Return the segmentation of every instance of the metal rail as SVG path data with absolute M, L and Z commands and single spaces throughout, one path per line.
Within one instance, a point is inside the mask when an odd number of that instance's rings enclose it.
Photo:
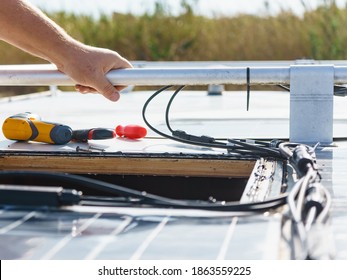
M 265 67 L 250 63 L 250 67 L 244 66 L 217 65 L 213 64 L 199 65 L 192 63 L 186 66 L 162 68 L 145 68 L 151 65 L 141 68 L 113 70 L 107 74 L 108 79 L 115 85 L 157 86 L 170 85 L 222 85 L 231 84 L 242 85 L 247 84 L 247 79 L 251 85 L 260 84 L 290 84 L 290 140 L 294 142 L 312 142 L 331 143 L 333 138 L 333 84 L 347 84 L 347 64 L 318 64 L 312 63 L 304 65 L 300 64 L 282 65 L 269 64 Z M 75 84 L 69 77 L 55 69 L 50 65 L 22 66 L 0 66 L 0 85 L 17 86 L 33 86 L 40 85 L 57 86 L 69 86 Z M 249 77 L 246 76 L 249 67 Z
M 233 67 L 223 66 L 216 68 L 209 68 L 208 65 L 203 68 L 189 68 L 185 67 L 175 68 L 141 68 L 114 70 L 110 71 L 107 75 L 108 79 L 115 85 L 161 86 L 164 85 L 194 85 L 229 84 L 242 85 L 247 83 L 247 67 Z M 0 85 L 7 86 L 24 86 L 51 85 L 70 86 L 75 83 L 66 75 L 58 71 L 51 65 L 24 65 L 12 66 L 4 65 L 0 67 Z M 284 66 L 262 67 L 250 67 L 250 84 L 290 84 L 290 78 L 291 66 Z M 335 83 L 347 83 L 347 66 L 334 66 L 334 77 Z M 319 67 L 323 65 L 315 65 L 312 67 Z
M 156 85 L 160 86 L 165 85 L 198 85 L 221 84 L 245 84 L 247 78 L 246 67 L 224 67 L 222 68 L 145 68 L 123 69 L 110 71 L 107 75 L 108 79 L 115 85 L 130 85 L 147 86 Z M 62 86 L 68 86 L 76 84 L 67 76 L 51 67 L 44 66 L 40 67 L 7 67 L 2 66 L 0 69 L 0 85 L 13 86 L 59 85 Z M 260 68 L 251 68 L 250 75 L 252 84 L 289 83 L 289 67 L 274 67 Z

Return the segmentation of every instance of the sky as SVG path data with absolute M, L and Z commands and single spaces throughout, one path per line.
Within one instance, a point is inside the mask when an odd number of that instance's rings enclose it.
M 174 14 L 179 13 L 181 0 L 56 0 L 52 1 L 46 0 L 27 0 L 47 11 L 55 11 L 62 10 L 79 13 L 97 15 L 101 13 L 107 14 L 115 12 L 125 13 L 130 12 L 136 14 L 141 14 L 145 12 L 152 12 L 154 3 L 158 1 L 171 8 Z M 275 14 L 282 9 L 289 9 L 298 14 L 302 14 L 304 7 L 302 3 L 305 3 L 307 9 L 311 9 L 328 0 L 246 0 L 185 0 L 189 3 L 195 3 L 195 13 L 210 16 L 235 15 L 241 13 L 266 14 L 270 13 Z M 346 6 L 347 0 L 336 0 L 336 3 L 341 6 Z M 265 7 L 264 2 L 269 2 L 269 11 Z

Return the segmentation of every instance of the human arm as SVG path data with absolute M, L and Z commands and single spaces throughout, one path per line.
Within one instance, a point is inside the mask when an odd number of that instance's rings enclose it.
M 38 9 L 24 0 L 0 0 L 0 39 L 5 41 L 25 51 L 49 61 L 57 66 L 58 70 L 68 75 L 76 84 L 76 89 L 82 93 L 91 92 L 99 92 L 112 101 L 117 101 L 119 98 L 119 91 L 124 87 L 118 86 L 114 87 L 107 79 L 105 74 L 112 69 L 124 68 L 128 68 L 132 67 L 130 63 L 116 52 L 110 50 L 88 46 L 74 39 L 70 36 L 59 26 Z

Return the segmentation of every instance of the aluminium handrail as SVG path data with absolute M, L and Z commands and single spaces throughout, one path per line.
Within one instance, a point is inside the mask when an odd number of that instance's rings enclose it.
M 199 85 L 222 84 L 229 84 L 242 85 L 247 83 L 247 67 L 233 67 L 223 66 L 215 68 L 207 66 L 202 68 L 189 67 L 169 68 L 140 68 L 113 70 L 107 74 L 108 79 L 115 85 L 161 86 L 162 85 Z M 0 85 L 5 86 L 24 86 L 51 85 L 70 86 L 75 84 L 67 75 L 60 72 L 51 65 L 4 65 L 0 67 Z M 290 84 L 290 79 L 291 65 L 287 66 L 270 66 L 266 67 L 254 66 L 250 66 L 250 84 Z M 347 66 L 334 66 L 334 77 L 335 83 L 347 83 Z M 323 65 L 317 65 L 314 67 L 319 67 Z
M 234 67 L 212 68 L 139 68 L 112 70 L 107 75 L 108 79 L 115 85 L 136 85 L 140 86 L 163 85 L 198 85 L 221 84 L 245 84 L 247 76 L 246 71 L 246 67 Z M 61 85 L 59 86 L 66 86 L 74 85 L 74 82 L 66 75 L 51 67 L 44 66 L 26 67 L 6 67 L 2 66 L 0 69 L 0 85 L 13 86 Z M 275 83 L 289 83 L 289 67 L 255 67 L 250 70 L 252 84 Z
M 113 70 L 107 74 L 108 79 L 115 85 L 134 86 L 194 85 L 221 85 L 234 84 L 238 85 L 253 84 L 290 84 L 290 140 L 294 142 L 313 143 L 332 143 L 333 137 L 333 84 L 347 84 L 347 64 L 296 64 L 276 66 L 272 65 L 261 66 L 250 63 L 249 66 L 236 67 L 224 65 L 205 65 L 204 67 L 192 64 L 188 67 L 160 68 L 156 67 L 150 68 L 140 68 Z M 34 85 L 65 86 L 75 85 L 73 81 L 66 75 L 60 72 L 51 65 L 34 65 L 22 66 L 0 66 L 0 85 L 25 86 Z

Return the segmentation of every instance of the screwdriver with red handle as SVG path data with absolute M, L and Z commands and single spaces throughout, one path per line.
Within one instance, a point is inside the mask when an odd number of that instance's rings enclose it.
M 73 130 L 71 141 L 83 142 L 87 142 L 89 140 L 99 140 L 110 139 L 116 137 L 116 133 L 115 130 L 111 129 L 103 128 L 94 128 L 90 129 Z
M 115 130 L 106 128 L 98 128 L 88 129 L 74 130 L 72 133 L 72 141 L 82 142 L 86 142 L 89 140 L 98 140 L 109 139 L 113 138 L 117 136 L 132 139 L 138 139 L 142 138 L 146 136 L 147 132 L 146 128 L 138 125 L 130 124 L 132 125 L 124 125 L 126 126 L 118 125 Z
M 147 135 L 147 131 L 146 128 L 143 127 L 138 125 L 132 124 L 124 126 L 121 125 L 118 125 L 115 130 L 117 135 L 121 137 L 129 138 L 130 139 L 139 139 L 144 137 Z

